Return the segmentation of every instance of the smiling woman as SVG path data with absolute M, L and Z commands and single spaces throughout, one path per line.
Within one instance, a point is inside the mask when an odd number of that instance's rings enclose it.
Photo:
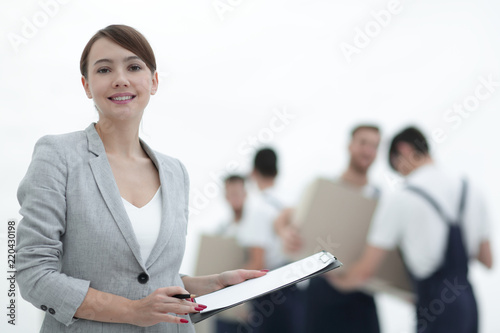
M 18 190 L 22 219 L 18 227 L 17 276 L 22 297 L 47 313 L 41 331 L 48 332 L 195 332 L 187 314 L 205 310 L 205 306 L 174 296 L 189 293 L 201 295 L 266 274 L 260 271 L 238 270 L 202 277 L 180 276 L 179 269 L 184 252 L 187 225 L 189 180 L 184 166 L 180 161 L 152 150 L 139 136 L 139 125 L 151 95 L 157 93 L 158 81 L 154 54 L 147 40 L 132 27 L 113 25 L 101 30 L 93 36 L 85 48 L 81 58 L 82 83 L 88 98 L 92 98 L 100 119 L 82 131 L 41 138 L 36 144 L 31 164 Z
M 80 65 L 82 76 L 82 82 L 88 97 L 92 99 L 99 113 L 98 127 L 109 126 L 112 118 L 119 119 L 132 118 L 140 122 L 144 110 L 149 101 L 150 96 L 156 93 L 158 86 L 158 79 L 154 54 L 146 40 L 131 28 L 127 27 L 121 30 L 114 25 L 107 33 L 103 32 L 96 35 L 104 35 L 97 39 L 92 38 L 84 49 Z M 129 36 L 123 43 L 123 33 Z M 137 44 L 130 45 L 130 40 L 136 40 Z

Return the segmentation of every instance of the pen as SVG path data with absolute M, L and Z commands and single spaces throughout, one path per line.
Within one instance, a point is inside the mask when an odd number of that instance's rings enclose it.
M 197 296 L 193 294 L 177 294 L 172 296 L 173 297 L 180 299 L 185 299 L 194 298 Z

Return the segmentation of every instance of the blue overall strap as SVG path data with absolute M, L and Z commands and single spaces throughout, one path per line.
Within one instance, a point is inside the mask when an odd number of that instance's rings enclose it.
M 458 221 L 460 224 L 463 220 L 463 214 L 465 209 L 466 199 L 468 189 L 468 185 L 466 180 L 464 179 L 462 179 L 462 191 L 459 208 Z
M 374 186 L 373 188 L 374 188 L 373 198 L 375 199 L 379 199 L 381 195 L 381 191 L 378 187 Z
M 447 224 L 451 221 L 450 220 L 443 211 L 439 205 L 428 193 L 421 189 L 417 187 L 410 185 L 406 187 L 406 189 L 416 193 L 417 194 L 418 194 L 429 202 L 435 209 L 442 218 Z
M 418 194 L 425 199 L 431 204 L 446 223 L 450 223 L 451 219 L 444 213 L 440 205 L 426 192 L 420 188 L 410 185 L 405 188 Z M 460 201 L 459 206 L 459 210 L 457 220 L 460 224 L 463 218 L 463 214 L 465 207 L 467 191 L 467 183 L 464 178 L 462 181 L 462 188 Z

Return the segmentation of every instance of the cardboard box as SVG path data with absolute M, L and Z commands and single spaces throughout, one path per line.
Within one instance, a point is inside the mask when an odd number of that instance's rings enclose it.
M 197 261 L 195 269 L 195 276 L 209 275 L 216 274 L 229 270 L 239 269 L 243 267 L 246 261 L 246 254 L 244 249 L 238 245 L 237 241 L 233 237 L 229 237 L 213 235 L 202 235 L 200 239 Z M 196 333 L 210 333 L 215 331 L 215 322 L 216 318 L 223 318 L 233 320 L 240 318 L 246 317 L 250 309 L 250 305 L 246 303 L 240 305 L 220 313 L 213 317 L 207 319 L 196 324 Z
M 357 189 L 325 179 L 318 179 L 309 186 L 294 213 L 292 223 L 298 226 L 304 241 L 304 248 L 297 256 L 298 258 L 308 256 L 321 250 L 325 250 L 333 254 L 343 263 L 346 268 L 360 257 L 365 247 L 371 219 L 377 204 L 376 200 L 367 198 Z M 375 276 L 367 285 L 365 289 L 369 292 L 385 292 L 410 301 L 415 298 L 411 281 L 406 271 L 400 254 L 397 249 L 389 252 L 387 257 L 379 268 Z
M 214 235 L 202 235 L 200 241 L 196 266 L 195 271 L 195 276 L 217 274 L 224 271 L 238 269 L 244 266 L 246 258 L 244 249 L 240 247 L 234 237 L 229 237 Z

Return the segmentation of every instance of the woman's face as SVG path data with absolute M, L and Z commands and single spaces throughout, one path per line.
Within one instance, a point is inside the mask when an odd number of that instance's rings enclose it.
M 93 44 L 88 57 L 88 71 L 87 78 L 82 77 L 82 82 L 88 98 L 92 98 L 99 112 L 99 120 L 140 120 L 144 110 L 148 103 L 151 95 L 155 95 L 158 85 L 158 78 L 157 73 L 153 74 L 143 61 L 133 53 L 106 38 L 101 38 Z

